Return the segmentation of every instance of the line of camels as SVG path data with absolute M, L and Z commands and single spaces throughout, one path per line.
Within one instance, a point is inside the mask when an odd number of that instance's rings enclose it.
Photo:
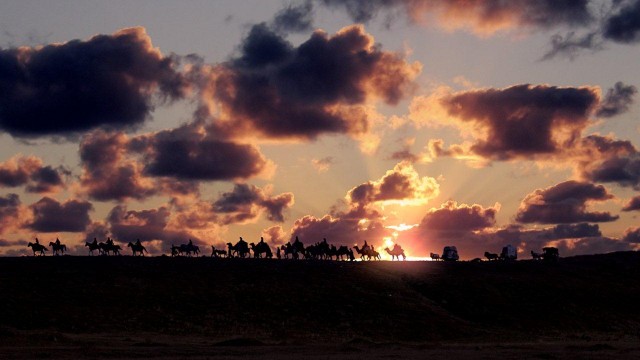
M 327 242 L 326 237 L 320 242 L 306 246 L 296 237 L 294 242 L 275 247 L 277 259 L 306 259 L 347 260 L 354 261 L 357 253 L 362 260 L 381 260 L 381 254 L 365 241 L 361 249 L 357 244 L 353 249 L 346 246 L 336 246 Z M 241 237 L 235 244 L 227 243 L 227 249 L 217 249 L 212 245 L 211 257 L 240 258 L 274 258 L 273 252 L 262 236 L 258 243 L 248 243 Z M 92 242 L 85 242 L 89 256 L 100 255 L 122 255 L 123 248 L 119 245 L 114 243 L 113 239 L 107 238 L 106 242 L 98 242 L 96 237 Z M 178 246 L 172 245 L 170 249 L 170 256 L 174 257 L 179 256 L 201 256 L 200 248 L 189 239 L 189 242 Z M 131 248 L 132 256 L 144 256 L 149 253 L 139 239 L 135 242 L 128 242 L 127 247 Z M 31 248 L 34 256 L 45 256 L 49 249 L 36 238 L 34 243 L 29 242 L 27 246 Z M 388 246 L 384 250 L 395 260 L 406 260 L 404 249 L 396 243 L 391 250 Z M 49 243 L 54 255 L 64 255 L 67 250 L 66 244 L 61 244 L 59 238 Z
M 356 254 L 360 256 L 360 260 L 381 260 L 381 254 L 365 241 L 361 249 L 357 244 L 351 248 L 345 245 L 337 247 L 327 242 L 325 237 L 323 241 L 306 246 L 296 236 L 295 240 L 275 248 L 276 259 L 302 259 L 345 260 L 352 261 L 356 260 Z M 259 243 L 248 243 L 241 237 L 235 244 L 227 243 L 227 249 L 217 249 L 212 245 L 211 257 L 220 258 L 266 258 L 271 260 L 274 256 L 271 248 L 261 236 Z M 84 246 L 88 248 L 88 255 L 122 255 L 123 248 L 119 245 L 114 243 L 113 239 L 107 238 L 106 242 L 98 242 L 95 237 L 93 242 L 86 242 Z M 201 256 L 200 248 L 189 239 L 189 242 L 178 246 L 172 245 L 170 251 L 170 257 L 184 256 L 188 257 Z M 531 255 L 534 260 L 549 260 L 556 261 L 559 257 L 558 249 L 554 247 L 544 247 L 542 254 L 531 251 Z M 457 249 L 453 246 L 446 246 L 441 257 L 438 253 L 430 253 L 431 259 L 436 261 L 447 260 L 458 260 Z M 512 255 L 507 251 L 512 246 L 506 246 L 501 254 L 485 252 L 486 260 L 515 260 L 517 255 Z M 406 260 L 405 252 L 399 244 L 395 244 L 392 248 L 387 247 L 383 249 L 391 256 L 391 260 Z M 139 239 L 135 242 L 128 242 L 127 247 L 131 248 L 132 256 L 144 256 L 149 253 Z M 35 243 L 29 242 L 27 246 L 31 248 L 34 256 L 45 256 L 48 248 L 36 238 Z M 53 255 L 64 255 L 67 250 L 66 245 L 57 240 L 48 244 L 52 249 Z M 474 258 L 474 262 L 481 261 L 481 258 Z

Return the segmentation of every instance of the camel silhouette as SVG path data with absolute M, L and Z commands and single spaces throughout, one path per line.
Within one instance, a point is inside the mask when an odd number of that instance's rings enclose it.
M 254 253 L 254 258 L 261 258 L 263 254 L 264 254 L 266 258 L 271 258 L 273 257 L 272 252 L 268 244 L 265 243 L 261 237 L 261 243 L 260 241 L 257 245 L 253 243 L 249 244 L 251 249 Z
M 406 256 L 403 249 L 397 244 L 395 244 L 393 249 L 391 250 L 387 247 L 384 249 L 388 254 L 392 256 L 392 261 L 394 260 L 394 256 L 399 262 L 401 255 L 403 258 L 403 260 L 406 260 Z
M 235 245 L 230 244 L 232 243 L 227 243 L 228 251 L 228 257 L 234 257 L 234 255 L 241 258 L 245 258 L 249 253 L 250 252 L 248 244 L 246 241 L 245 242 L 241 236 L 239 240 Z
M 366 260 L 371 260 L 372 258 L 376 260 L 380 260 L 381 258 L 379 253 L 370 246 L 366 245 L 366 242 L 362 249 L 360 249 L 357 245 L 353 247 L 356 251 L 357 253 L 361 255 L 361 259 L 365 260 L 364 259 L 366 255 Z

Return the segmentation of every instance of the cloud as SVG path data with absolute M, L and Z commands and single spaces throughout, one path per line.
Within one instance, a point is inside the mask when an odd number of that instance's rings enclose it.
M 558 248 L 561 256 L 571 255 L 569 256 L 592 254 L 599 254 L 620 251 L 624 251 L 635 250 L 629 243 L 619 239 L 604 237 L 586 237 L 588 238 L 570 239 L 565 239 L 551 242 L 547 245 L 553 246 Z
M 235 184 L 234 189 L 230 192 L 222 193 L 218 199 L 213 204 L 213 211 L 222 215 L 224 219 L 221 221 L 223 224 L 240 223 L 257 218 L 265 210 L 269 221 L 284 222 L 284 216 L 283 212 L 293 206 L 294 202 L 294 195 L 291 193 L 285 193 L 274 196 L 269 196 L 267 191 L 253 185 L 245 184 Z
M 121 30 L 111 35 L 97 35 L 86 41 L 78 40 L 32 48 L 27 47 L 0 49 L 0 88 L 3 95 L 0 99 L 0 129 L 16 137 L 33 137 L 53 135 L 69 136 L 100 127 L 112 129 L 126 129 L 137 128 L 148 118 L 153 106 L 153 94 L 170 99 L 178 99 L 183 97 L 187 85 L 176 69 L 177 64 L 172 58 L 163 56 L 152 44 L 143 27 L 137 27 Z
M 85 231 L 84 242 L 93 242 L 94 238 L 99 242 L 104 242 L 109 237 L 111 237 L 111 233 L 108 226 L 105 222 L 100 221 L 96 221 L 88 225 Z M 88 252 L 88 250 L 84 250 L 81 252 Z M 83 242 L 80 246 L 84 246 Z
M 391 236 L 391 231 L 385 228 L 382 219 L 382 215 L 377 210 L 365 208 L 352 208 L 347 211 L 334 211 L 320 218 L 311 215 L 307 215 L 295 221 L 291 231 L 290 241 L 292 241 L 297 236 L 304 244 L 312 244 L 326 238 L 333 244 L 340 245 L 351 245 L 355 243 L 362 244 L 365 240 L 372 244 L 378 243 L 386 236 Z
M 24 211 L 18 194 L 10 193 L 4 196 L 0 196 L 0 234 L 4 234 L 8 229 L 16 228 L 20 226 L 20 223 L 24 220 L 22 215 Z
M 334 162 L 334 158 L 330 156 L 319 159 L 312 159 L 311 161 L 312 165 L 318 173 L 322 173 L 328 171 L 331 166 Z
M 151 180 L 143 176 L 143 165 L 134 159 L 128 158 L 129 137 L 120 132 L 109 132 L 98 130 L 84 136 L 81 141 L 79 150 L 83 171 L 80 182 L 85 192 L 94 199 L 103 201 L 108 200 L 115 200 L 122 201 L 130 198 L 141 200 L 156 194 L 159 190 Z
M 277 246 L 284 244 L 288 241 L 286 234 L 281 225 L 276 225 L 263 230 L 261 235 L 265 238 L 268 243 L 272 245 Z
M 619 216 L 614 216 L 607 212 L 591 212 L 586 210 L 588 202 L 596 202 L 608 200 L 614 198 L 604 186 L 575 181 L 566 181 L 545 189 L 538 189 L 526 196 L 522 201 L 516 215 L 516 221 L 523 223 L 540 223 L 547 224 L 587 222 L 607 222 L 616 220 Z
M 197 123 L 184 125 L 175 129 L 160 131 L 152 134 L 139 136 L 131 141 L 133 150 L 143 154 L 145 162 L 144 173 L 156 177 L 169 177 L 188 181 L 201 180 L 209 181 L 220 180 L 241 180 L 261 175 L 266 176 L 274 170 L 274 164 L 266 159 L 256 146 L 218 139 L 212 134 L 213 130 L 205 127 Z
M 603 49 L 603 41 L 597 32 L 592 32 L 585 34 L 577 34 L 573 30 L 565 35 L 556 34 L 551 37 L 551 49 L 546 52 L 542 57 L 541 60 L 548 60 L 560 56 L 567 57 L 571 60 L 575 59 L 580 53 L 586 50 L 597 51 Z
M 632 85 L 627 85 L 622 82 L 617 82 L 613 88 L 609 89 L 596 114 L 597 116 L 606 117 L 612 117 L 627 112 L 631 104 L 633 104 L 633 98 L 637 93 L 638 91 L 636 87 Z
M 491 34 L 497 31 L 518 28 L 546 29 L 561 26 L 578 26 L 588 24 L 592 19 L 588 6 L 589 0 L 565 1 L 557 1 L 551 0 L 537 1 L 517 0 L 513 1 L 449 0 L 424 1 L 420 0 L 320 0 L 324 5 L 346 11 L 351 18 L 358 22 L 368 22 L 382 13 L 386 15 L 386 21 L 390 22 L 399 15 L 413 23 L 427 22 L 432 19 L 436 19 L 439 26 L 448 29 L 467 29 L 482 35 Z
M 429 210 L 420 223 L 420 228 L 426 231 L 457 232 L 467 232 L 484 229 L 495 225 L 495 217 L 500 208 L 499 203 L 492 207 L 483 208 L 481 205 L 476 204 L 472 205 L 462 204 L 458 205 L 455 201 L 448 201 L 439 208 L 433 208 Z
M 21 156 L 17 155 L 0 164 L 0 186 L 9 187 L 26 186 L 26 191 L 34 193 L 49 193 L 56 192 L 64 188 L 63 175 L 68 174 L 68 170 L 66 170 L 62 167 L 55 169 L 50 166 L 44 166 L 40 158 L 33 156 Z
M 276 31 L 287 33 L 294 32 L 304 32 L 312 29 L 313 19 L 313 6 L 312 1 L 308 0 L 297 5 L 291 4 L 278 11 L 275 15 L 271 25 Z
M 240 52 L 236 57 L 214 69 L 212 79 L 203 93 L 214 97 L 205 101 L 215 100 L 223 119 L 217 123 L 220 132 L 238 136 L 261 136 L 274 139 L 313 139 L 322 134 L 331 133 L 344 133 L 356 136 L 367 133 L 372 125 L 370 104 L 378 99 L 393 106 L 413 91 L 415 85 L 413 81 L 421 69 L 418 63 L 410 64 L 399 54 L 382 51 L 371 36 L 365 32 L 362 26 L 355 25 L 344 28 L 332 36 L 320 30 L 315 31 L 308 40 L 296 47 L 272 30 L 265 24 L 259 24 L 252 27 L 240 47 Z
M 596 89 L 587 87 L 573 88 L 565 88 L 543 85 L 535 86 L 526 84 L 500 89 L 485 89 L 459 92 L 441 99 L 441 104 L 450 116 L 456 119 L 462 127 L 467 126 L 474 132 L 475 141 L 470 148 L 471 153 L 493 160 L 507 160 L 517 158 L 528 158 L 533 155 L 555 153 L 568 146 L 580 138 L 581 131 L 588 125 L 590 115 L 599 102 L 599 94 Z
M 576 150 L 569 159 L 573 160 L 576 168 L 577 175 L 584 180 L 595 182 L 611 183 L 615 183 L 622 186 L 630 186 L 637 189 L 640 188 L 640 154 L 631 142 L 624 140 L 616 140 L 610 137 L 595 135 L 583 138 Z
M 640 243 L 640 227 L 631 227 L 627 229 L 626 229 L 621 240 L 628 243 Z
M 118 205 L 111 210 L 107 218 L 107 224 L 112 235 L 121 242 L 135 241 L 139 239 L 143 242 L 151 242 L 157 240 L 162 242 L 162 248 L 166 250 L 172 244 L 186 243 L 191 238 L 195 243 L 199 243 L 200 239 L 191 232 L 175 228 L 170 225 L 170 220 L 171 212 L 168 208 L 163 206 L 154 209 L 140 210 L 128 210 L 126 206 L 122 205 Z
M 603 13 L 597 21 L 592 21 L 587 32 L 577 35 L 573 30 L 564 36 L 557 34 L 551 38 L 551 48 L 542 59 L 547 60 L 557 56 L 566 56 L 573 59 L 583 51 L 591 51 L 593 52 L 603 50 L 608 42 L 613 42 L 621 44 L 637 44 L 640 40 L 640 1 L 636 0 L 624 1 L 614 0 L 616 1 L 606 2 L 600 5 Z
M 623 206 L 622 211 L 628 212 L 631 211 L 640 210 L 640 196 L 636 196 L 632 198 Z
M 628 44 L 640 42 L 640 1 L 636 0 L 624 2 L 622 1 L 617 1 L 618 4 L 625 4 L 626 6 L 621 7 L 619 11 L 606 19 L 602 32 L 604 38 L 620 43 Z
M 395 165 L 394 169 L 387 171 L 384 176 L 377 180 L 372 181 L 368 181 L 351 189 L 347 194 L 346 198 L 349 203 L 358 206 L 366 206 L 372 203 L 386 203 L 384 204 L 397 203 L 403 205 L 413 205 L 424 204 L 439 195 L 439 185 L 435 179 L 427 176 L 421 178 L 411 163 L 405 161 Z
M 44 197 L 30 206 L 34 217 L 33 221 L 27 224 L 27 227 L 38 232 L 83 232 L 91 222 L 89 215 L 89 211 L 93 210 L 93 205 L 86 201 L 72 199 L 61 203 L 54 199 L 48 197 Z

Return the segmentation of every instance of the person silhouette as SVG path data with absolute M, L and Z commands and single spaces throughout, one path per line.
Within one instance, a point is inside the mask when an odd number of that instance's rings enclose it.
M 264 243 L 264 240 L 262 236 L 261 239 L 259 243 Z
M 108 245 L 113 246 L 114 244 L 113 240 L 109 237 L 108 238 L 106 242 Z
M 137 239 L 136 244 L 138 247 L 141 246 L 141 242 L 140 239 Z
M 92 244 L 95 245 L 97 245 L 98 244 L 97 239 L 95 236 Z
M 279 247 L 276 247 L 277 251 L 277 255 L 276 253 L 277 259 L 281 259 L 281 247 L 277 246 Z
M 37 244 L 41 244 L 39 242 L 39 240 L 36 236 L 35 241 L 35 243 Z
M 189 247 L 193 246 L 192 240 L 190 238 L 188 244 Z

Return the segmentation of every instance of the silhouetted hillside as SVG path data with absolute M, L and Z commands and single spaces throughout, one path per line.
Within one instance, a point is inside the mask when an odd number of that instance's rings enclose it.
M 355 262 L 255 260 L 251 259 L 92 257 L 0 258 L 0 335 L 17 343 L 52 339 L 32 334 L 50 334 L 67 339 L 74 334 L 109 336 L 145 336 L 151 339 L 200 337 L 215 341 L 244 341 L 248 344 L 287 344 L 359 341 L 383 342 L 444 342 L 529 341 L 533 339 L 576 339 L 637 337 L 640 329 L 640 253 L 627 252 L 604 255 L 567 258 L 555 263 L 524 261 L 514 262 L 451 263 L 437 262 Z

